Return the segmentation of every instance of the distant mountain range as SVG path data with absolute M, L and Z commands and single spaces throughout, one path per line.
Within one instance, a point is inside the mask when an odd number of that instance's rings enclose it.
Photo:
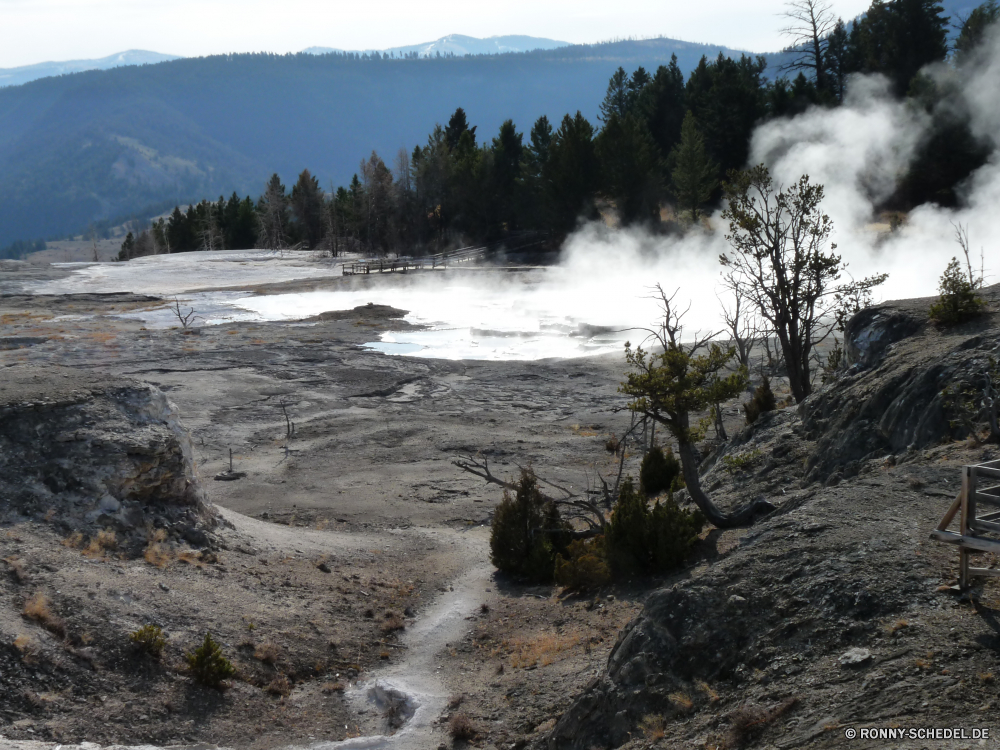
M 99 59 L 77 60 L 58 62 L 45 62 L 26 66 L 4 69 L 0 69 L 0 87 L 20 85 L 41 78 L 75 73 L 92 70 L 106 70 L 122 66 L 152 64 L 179 59 L 178 56 L 143 50 L 130 50 Z
M 453 55 L 457 56 L 524 52 L 539 49 L 553 49 L 570 45 L 566 42 L 520 35 L 495 36 L 484 39 L 456 34 L 452 34 L 430 42 L 379 50 L 365 50 L 361 52 L 375 52 L 402 55 L 416 52 L 421 57 L 440 55 Z M 182 59 L 178 56 L 142 50 L 129 50 L 98 59 L 47 62 L 0 70 L 0 87 L 19 85 L 42 78 L 94 70 L 106 70 L 122 66 L 152 64 Z M 338 48 L 322 47 L 311 47 L 302 51 L 307 54 L 319 55 L 346 51 Z
M 428 57 L 438 55 L 453 55 L 458 56 L 525 52 L 540 49 L 547 50 L 571 45 L 570 43 L 550 39 L 519 35 L 495 36 L 483 39 L 457 34 L 452 34 L 431 42 L 390 48 L 382 50 L 365 50 L 398 55 L 405 55 L 415 53 L 420 57 Z M 320 47 L 311 47 L 302 51 L 308 54 L 323 54 L 346 51 L 338 48 Z
M 594 123 L 611 75 L 619 65 L 630 71 L 641 65 L 652 72 L 676 53 L 681 69 L 688 74 L 703 56 L 740 55 L 738 50 L 664 39 L 569 46 L 510 54 L 408 59 L 329 54 L 248 54 L 179 59 L 156 65 L 134 66 L 48 78 L 0 90 L 0 247 L 16 239 L 50 238 L 78 231 L 92 220 L 162 209 L 164 201 L 182 202 L 232 193 L 259 195 L 269 174 L 277 171 L 289 186 L 306 167 L 327 187 L 348 183 L 362 159 L 376 150 L 390 166 L 400 146 L 410 150 L 461 105 L 484 141 L 494 136 L 503 120 L 511 118 L 524 133 L 544 113 L 556 127 L 564 115 L 579 110 Z
M 394 52 L 416 52 L 419 59 L 322 53 L 317 48 L 296 55 L 242 54 L 172 59 L 166 55 L 133 51 L 95 61 L 45 64 L 0 72 L 0 81 L 14 82 L 14 72 L 50 66 L 43 79 L 0 88 L 0 248 L 16 239 L 54 238 L 78 231 L 90 221 L 160 211 L 169 202 L 182 203 L 236 191 L 257 197 L 270 173 L 277 172 L 289 186 L 306 167 L 327 187 L 349 183 L 361 160 L 376 150 L 390 166 L 397 151 L 423 142 L 436 123 L 445 123 L 456 107 L 464 107 L 482 142 L 489 140 L 508 117 L 524 133 L 543 114 L 557 127 L 564 114 L 580 111 L 594 124 L 611 75 L 619 65 L 630 72 L 643 65 L 651 74 L 674 55 L 686 76 L 703 56 L 740 56 L 741 50 L 664 38 L 578 45 L 528 37 L 475 38 L 452 35 L 427 44 L 396 48 Z M 944 0 L 945 12 L 955 21 L 975 7 L 975 0 Z M 769 77 L 776 77 L 787 53 L 767 54 Z M 90 62 L 101 68 L 61 75 Z M 520 46 L 536 49 L 497 54 Z

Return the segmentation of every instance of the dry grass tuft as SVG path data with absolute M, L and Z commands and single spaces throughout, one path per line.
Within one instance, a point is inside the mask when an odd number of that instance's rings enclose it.
M 106 529 L 101 531 L 95 536 L 91 537 L 88 544 L 83 550 L 84 556 L 93 559 L 106 559 L 108 551 L 116 550 L 118 544 L 116 534 L 112 529 Z
M 324 694 L 341 693 L 345 691 L 345 686 L 342 682 L 338 682 L 328 683 L 324 684 L 321 689 Z
M 10 569 L 11 573 L 16 581 L 20 584 L 25 584 L 29 582 L 30 578 L 24 566 L 24 561 L 18 558 L 12 556 L 4 559 Z
M 66 632 L 65 622 L 52 611 L 47 596 L 40 592 L 36 592 L 26 603 L 23 610 L 23 615 L 28 618 L 37 622 L 47 630 L 60 637 L 64 637 Z
M 665 722 L 664 717 L 657 715 L 650 714 L 643 718 L 639 726 L 647 740 L 653 742 L 664 738 L 665 734 Z
M 535 666 L 547 666 L 558 660 L 563 653 L 579 645 L 582 637 L 578 634 L 545 634 L 529 640 L 518 639 L 502 644 L 511 651 L 511 666 L 515 668 L 525 668 Z
M 158 568 L 163 568 L 170 564 L 174 557 L 173 552 L 166 543 L 167 537 L 167 533 L 165 529 L 156 529 L 147 533 L 147 545 L 143 554 L 145 560 L 150 564 Z
M 470 741 L 476 738 L 479 733 L 478 729 L 469 717 L 462 713 L 451 715 L 448 726 L 449 734 L 454 741 Z
M 15 639 L 13 643 L 14 647 L 20 652 L 23 661 L 30 663 L 38 652 L 38 648 L 36 643 L 30 636 L 23 634 L 19 634 Z
M 992 684 L 995 680 L 994 676 L 992 672 L 986 672 L 984 673 L 978 673 L 977 676 L 980 682 L 987 685 Z
M 387 612 L 385 618 L 380 626 L 381 631 L 386 634 L 405 629 L 405 623 L 402 617 L 393 612 Z
M 705 681 L 700 680 L 695 683 L 696 688 L 706 696 L 711 703 L 715 703 L 719 701 L 720 697 L 717 692 L 712 689 Z
M 204 563 L 200 552 L 193 550 L 183 550 L 176 555 L 177 560 L 194 566 L 200 568 L 204 568 Z
M 287 676 L 280 674 L 272 679 L 265 689 L 268 694 L 279 696 L 286 696 L 290 694 L 291 690 L 291 684 Z
M 269 642 L 264 642 L 255 646 L 253 655 L 255 659 L 264 663 L 272 666 L 278 662 L 281 656 L 280 648 L 276 644 Z
M 690 711 L 694 706 L 693 700 L 686 694 L 682 692 L 676 692 L 668 695 L 668 699 L 678 710 L 685 712 Z
M 906 620 L 902 619 L 898 619 L 893 624 L 886 626 L 886 632 L 891 635 L 901 630 L 908 628 L 909 624 Z
M 730 729 L 720 746 L 720 750 L 725 750 L 741 746 L 755 737 L 765 728 L 790 710 L 798 703 L 798 698 L 792 697 L 767 709 L 757 706 L 742 706 L 729 714 Z
M 71 534 L 71 535 L 62 541 L 63 546 L 71 548 L 78 549 L 84 546 L 85 542 L 84 535 L 78 531 Z

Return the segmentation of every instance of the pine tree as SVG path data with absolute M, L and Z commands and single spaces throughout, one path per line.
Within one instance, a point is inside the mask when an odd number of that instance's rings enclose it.
M 512 120 L 507 120 L 501 125 L 499 133 L 492 143 L 493 167 L 492 174 L 496 200 L 496 213 L 499 220 L 508 230 L 514 228 L 517 223 L 519 210 L 518 191 L 521 174 L 522 157 L 524 150 L 522 133 L 518 133 Z
M 671 161 L 674 166 L 671 175 L 672 191 L 681 211 L 690 211 L 692 221 L 698 221 L 700 207 L 710 199 L 718 184 L 718 168 L 709 158 L 705 149 L 704 141 L 693 113 L 688 111 L 685 116 L 682 127 L 680 142 L 671 155 Z
M 462 134 L 467 131 L 471 134 L 473 145 L 475 142 L 476 126 L 469 127 L 466 114 L 463 108 L 459 107 L 452 115 L 445 131 L 446 140 L 449 150 L 453 150 L 457 147 Z
M 306 168 L 300 175 L 292 190 L 290 201 L 291 214 L 294 221 L 292 225 L 299 241 L 303 242 L 310 248 L 318 247 L 323 235 L 323 216 L 324 198 L 317 179 Z
M 629 224 L 639 221 L 658 221 L 661 186 L 660 154 L 643 121 L 630 115 L 622 119 L 613 114 L 595 141 L 595 148 L 600 164 L 603 190 L 614 199 L 622 224 Z
M 621 120 L 631 109 L 632 98 L 629 77 L 623 68 L 619 67 L 613 74 L 609 82 L 605 97 L 599 108 L 598 120 L 606 124 L 616 114 Z
M 546 202 L 549 212 L 548 225 L 556 231 L 568 231 L 574 227 L 578 218 L 594 218 L 596 214 L 593 198 L 598 184 L 599 170 L 593 139 L 593 127 L 579 111 L 572 117 L 567 114 L 552 139 L 542 177 L 546 188 Z
M 637 102 L 637 109 L 646 120 L 649 131 L 662 154 L 669 154 L 679 141 L 685 110 L 685 86 L 684 77 L 679 67 L 676 55 L 672 55 L 670 65 L 660 66 L 649 85 L 644 88 Z
M 282 250 L 288 246 L 287 211 L 287 199 L 285 186 L 281 182 L 279 177 L 275 172 L 267 183 L 264 194 L 259 199 L 257 209 L 259 234 L 258 239 L 258 246 L 272 251 Z

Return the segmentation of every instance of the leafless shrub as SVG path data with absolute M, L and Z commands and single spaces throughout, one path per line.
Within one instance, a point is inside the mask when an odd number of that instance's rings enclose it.
M 115 532 L 110 529 L 104 529 L 94 536 L 90 538 L 88 545 L 83 549 L 84 556 L 94 559 L 106 559 L 108 551 L 117 549 L 117 540 Z
M 291 683 L 286 675 L 280 674 L 272 679 L 265 689 L 267 693 L 277 696 L 286 696 L 290 694 L 291 690 Z
M 270 642 L 265 642 L 256 645 L 253 655 L 255 659 L 271 666 L 277 663 L 281 655 L 280 649 L 277 645 Z
M 24 566 L 24 560 L 12 556 L 4 559 L 8 566 L 12 575 L 17 582 L 22 585 L 28 583 L 30 578 Z
M 741 746 L 753 739 L 769 725 L 793 708 L 798 702 L 798 698 L 793 697 L 785 700 L 769 708 L 745 705 L 738 708 L 729 715 L 730 728 L 719 747 L 723 750 L 730 750 Z
M 385 618 L 380 627 L 381 631 L 386 634 L 405 629 L 405 623 L 402 617 L 393 612 L 387 612 Z
M 454 741 L 470 741 L 474 739 L 478 736 L 479 732 L 477 727 L 467 715 L 463 713 L 459 713 L 451 716 L 448 726 L 449 734 Z
M 166 567 L 174 558 L 173 552 L 166 543 L 167 537 L 167 532 L 163 529 L 156 529 L 147 533 L 147 545 L 143 554 L 145 560 L 150 564 L 160 568 Z
M 181 325 L 182 329 L 187 329 L 197 317 L 195 308 L 189 308 L 187 313 L 184 313 L 181 308 L 177 297 L 174 298 L 174 306 L 170 308 Z

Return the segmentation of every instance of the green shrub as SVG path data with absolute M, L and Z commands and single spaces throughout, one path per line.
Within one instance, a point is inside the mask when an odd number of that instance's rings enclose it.
M 645 495 L 634 488 L 631 478 L 626 478 L 621 489 L 618 501 L 607 528 L 604 547 L 611 572 L 615 577 L 656 574 L 678 567 L 687 557 L 705 523 L 700 512 L 681 510 L 670 496 L 651 508 Z
M 987 304 L 977 293 L 977 286 L 963 270 L 957 258 L 953 257 L 940 279 L 939 286 L 940 295 L 938 301 L 930 306 L 929 317 L 944 326 L 955 325 L 982 314 L 985 310 Z
M 166 644 L 166 639 L 161 628 L 155 625 L 148 624 L 142 626 L 136 630 L 129 634 L 130 641 L 140 650 L 156 658 L 160 657 Z
M 236 671 L 231 662 L 224 656 L 220 645 L 212 639 L 210 633 L 206 632 L 203 644 L 192 652 L 188 652 L 185 656 L 192 675 L 196 682 L 206 686 L 218 688 L 223 681 L 233 676 Z
M 569 541 L 569 525 L 562 521 L 557 507 L 543 496 L 537 486 L 537 477 L 529 470 L 523 470 L 515 492 L 506 491 L 493 516 L 490 538 L 491 561 L 499 570 L 539 582 L 549 582 L 553 579 L 555 556 L 564 551 Z
M 769 379 L 765 378 L 761 384 L 755 389 L 754 394 L 751 400 L 743 405 L 747 423 L 752 424 L 757 420 L 762 413 L 772 411 L 776 408 L 777 404 L 775 397 L 770 386 Z
M 580 592 L 599 588 L 610 582 L 611 577 L 605 554 L 603 535 L 587 540 L 575 540 L 567 546 L 565 555 L 557 555 L 555 561 L 555 579 L 558 584 L 568 589 Z
M 675 489 L 675 485 L 679 480 L 681 473 L 680 463 L 668 447 L 666 454 L 660 446 L 654 446 L 644 456 L 640 467 L 639 480 L 641 490 L 648 497 L 654 497 L 662 492 Z
M 722 460 L 723 468 L 731 475 L 748 469 L 758 462 L 763 455 L 759 449 L 755 448 L 742 453 L 723 456 Z

